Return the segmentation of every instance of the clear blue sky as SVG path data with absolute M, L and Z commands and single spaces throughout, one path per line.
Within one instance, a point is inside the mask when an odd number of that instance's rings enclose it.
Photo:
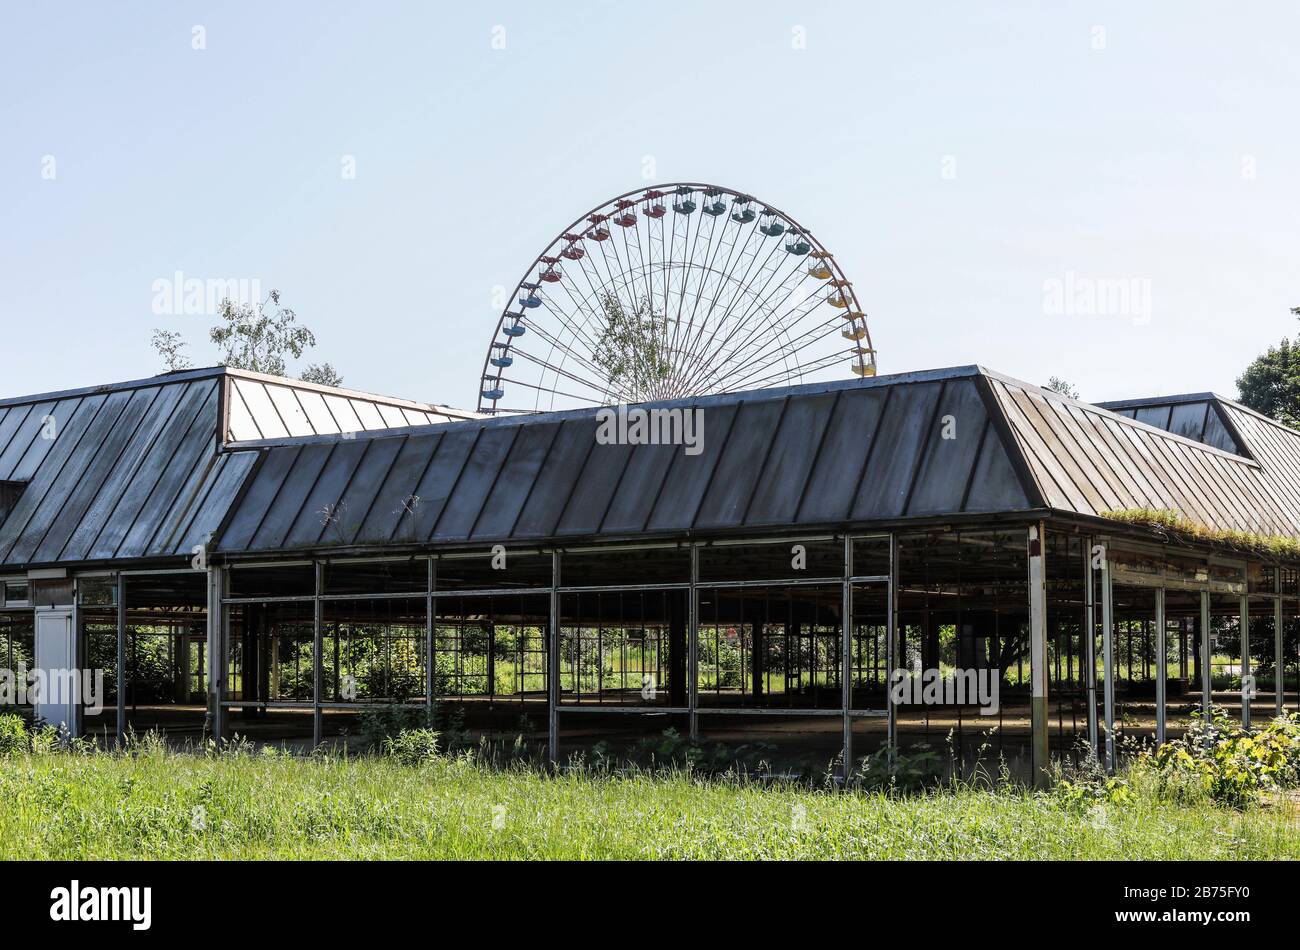
M 623 4 L 175 3 L 8 5 L 0 15 L 0 396 L 146 376 L 161 368 L 148 342 L 152 326 L 170 326 L 202 342 L 209 319 L 152 313 L 152 281 L 163 276 L 246 277 L 280 289 L 352 387 L 472 407 L 484 350 L 494 330 L 493 286 L 514 284 L 542 246 L 586 207 L 640 184 L 643 158 L 653 155 L 659 180 L 713 180 L 755 194 L 800 218 L 836 253 L 870 316 L 882 373 L 977 362 L 1038 383 L 1055 374 L 1076 382 L 1086 400 L 1213 389 L 1228 395 L 1248 359 L 1297 326 L 1287 310 L 1300 301 L 1300 9 L 1289 3 L 787 3 Z M 1047 312 L 1043 283 L 1068 275 L 1150 282 L 1150 320 Z M 341 177 L 343 155 L 356 156 L 356 180 Z M 205 27 L 206 50 L 192 49 L 192 26 Z M 496 25 L 505 27 L 505 50 L 491 48 Z M 44 156 L 55 157 L 56 178 L 42 178 Z M 211 347 L 198 345 L 196 362 L 215 362 Z M 803 27 L 806 49 L 791 48 L 794 28 Z

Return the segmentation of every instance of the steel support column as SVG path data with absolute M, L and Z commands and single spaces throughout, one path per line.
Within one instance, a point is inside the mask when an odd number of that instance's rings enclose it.
M 117 744 L 119 748 L 125 746 L 126 730 L 126 690 L 127 686 L 126 669 L 126 578 L 120 571 L 116 579 L 116 602 L 117 606 L 116 617 L 116 689 L 117 693 L 116 712 L 116 726 Z
M 1200 640 L 1202 703 L 1203 722 L 1208 723 L 1210 718 L 1211 700 L 1211 673 L 1210 662 L 1212 654 L 1211 648 L 1210 621 L 1210 595 L 1208 591 L 1201 591 L 1200 606 Z
M 207 728 L 210 736 L 219 743 L 224 739 L 226 710 L 224 706 L 225 694 L 227 608 L 223 601 L 225 590 L 225 571 L 223 567 L 209 566 L 207 570 L 207 674 L 209 706 Z
M 852 721 L 850 714 L 851 699 L 853 609 L 852 586 L 849 579 L 853 574 L 851 539 L 847 534 L 844 539 L 842 602 L 842 768 L 842 776 L 847 786 L 852 773 L 853 762 Z
M 1280 596 L 1274 600 L 1274 651 L 1275 715 L 1280 716 L 1284 714 L 1284 648 L 1282 602 Z M 1280 591 L 1280 569 L 1276 573 L 1279 579 L 1279 593 Z
M 1251 698 L 1249 694 L 1255 691 L 1246 688 L 1252 669 L 1250 653 L 1249 630 L 1249 618 L 1250 612 L 1248 596 L 1243 593 L 1239 600 L 1240 620 L 1239 626 L 1240 636 L 1240 652 L 1241 656 L 1240 675 L 1242 684 L 1241 697 L 1242 704 L 1241 719 L 1243 728 L 1249 728 L 1251 724 Z
M 1096 610 L 1095 599 L 1096 593 L 1093 563 L 1093 538 L 1084 538 L 1085 566 L 1084 572 L 1085 586 L 1085 602 L 1083 639 L 1085 671 L 1084 686 L 1087 709 L 1088 740 L 1092 756 L 1097 756 L 1099 751 L 1099 738 L 1096 688 Z
M 690 741 L 699 742 L 698 703 L 698 546 L 692 545 L 690 549 L 690 582 L 688 596 L 688 636 L 687 665 L 688 687 L 687 691 L 688 709 L 688 732 Z
M 434 558 L 430 557 L 426 563 L 426 612 L 425 653 L 426 671 L 425 675 L 426 709 L 426 727 L 433 728 L 435 672 L 434 637 L 434 600 L 433 593 L 436 579 Z
M 1028 528 L 1028 568 L 1030 628 L 1031 695 L 1031 756 L 1034 786 L 1046 785 L 1049 777 L 1050 755 L 1048 717 L 1048 668 L 1044 528 L 1041 522 Z
M 1113 609 L 1112 590 L 1108 552 L 1103 548 L 1101 555 L 1102 636 L 1103 648 L 1103 689 L 1105 748 L 1105 765 L 1108 770 L 1113 771 L 1116 765 L 1115 730 L 1114 726 L 1115 710 L 1114 658 L 1113 643 Z
M 897 621 L 898 562 L 897 535 L 892 531 L 889 536 L 889 578 L 887 603 L 886 652 L 885 662 L 886 668 L 885 689 L 887 735 L 886 746 L 892 756 L 897 747 L 897 712 L 893 697 L 894 674 L 896 669 L 898 636 Z
M 1165 588 L 1157 588 L 1155 592 L 1156 600 L 1155 608 L 1156 694 L 1156 740 L 1158 746 L 1166 741 L 1167 707 L 1167 655 L 1165 601 Z
M 315 596 L 313 602 L 313 748 L 320 746 L 323 741 L 323 712 L 322 707 L 323 669 L 323 604 L 321 597 L 324 587 L 324 564 L 318 560 L 314 562 L 315 586 Z
M 556 549 L 552 554 L 552 579 L 550 593 L 550 612 L 547 691 L 548 695 L 548 758 L 553 767 L 559 762 L 559 722 L 558 709 L 560 698 L 559 602 L 558 587 L 560 580 L 560 553 Z

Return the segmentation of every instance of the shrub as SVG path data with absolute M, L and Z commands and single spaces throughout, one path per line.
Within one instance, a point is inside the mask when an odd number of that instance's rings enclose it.
M 1165 797 L 1185 798 L 1200 792 L 1221 803 L 1241 807 L 1255 803 L 1267 792 L 1300 784 L 1300 717 L 1287 713 L 1258 730 L 1233 729 L 1222 714 L 1194 725 L 1182 739 L 1170 741 L 1154 751 L 1141 753 L 1134 767 L 1134 772 L 1151 774 Z
M 435 730 L 424 728 L 404 730 L 384 740 L 383 749 L 385 755 L 405 764 L 418 765 L 436 758 L 439 754 L 438 743 L 440 734 Z
M 29 751 L 29 735 L 26 724 L 20 716 L 11 713 L 0 715 L 0 758 L 6 757 L 23 753 Z

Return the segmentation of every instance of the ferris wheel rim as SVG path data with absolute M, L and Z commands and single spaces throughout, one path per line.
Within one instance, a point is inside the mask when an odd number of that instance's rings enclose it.
M 565 242 L 566 236 L 578 231 L 582 240 L 590 240 L 585 232 L 599 213 L 631 199 L 632 206 L 651 199 L 648 195 L 658 191 L 665 200 L 684 189 L 689 193 L 710 192 L 757 204 L 762 210 L 760 214 L 772 214 L 784 220 L 789 227 L 786 233 L 796 233 L 810 244 L 812 250 L 803 257 L 815 257 L 828 266 L 832 273 L 829 283 L 835 285 L 842 296 L 850 301 L 846 316 L 853 328 L 862 332 L 859 342 L 865 342 L 865 347 L 856 347 L 854 358 L 860 375 L 875 375 L 876 353 L 864 312 L 855 290 L 835 257 L 809 228 L 781 209 L 746 192 L 716 183 L 681 181 L 645 185 L 606 199 L 588 209 L 555 234 L 542 248 L 517 281 L 496 321 L 495 329 L 486 351 L 479 379 L 477 412 L 489 415 L 505 413 L 524 414 L 549 411 L 542 409 L 508 409 L 498 406 L 504 394 L 488 399 L 486 387 L 490 380 L 495 380 L 498 386 L 507 381 L 501 369 L 493 375 L 491 361 L 495 352 L 509 356 L 514 338 L 504 333 L 508 319 L 523 320 L 523 308 L 517 313 L 511 309 L 527 285 L 536 283 L 538 268 L 557 246 Z M 515 378 L 507 382 L 540 391 L 544 389 Z M 594 406 L 610 404 L 565 393 L 567 397 L 589 402 Z

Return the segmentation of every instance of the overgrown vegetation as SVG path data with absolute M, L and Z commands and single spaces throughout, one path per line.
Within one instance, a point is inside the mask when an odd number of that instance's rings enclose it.
M 1232 529 L 1210 528 L 1188 518 L 1178 511 L 1170 509 L 1132 508 L 1102 511 L 1102 516 L 1109 519 L 1152 529 L 1172 541 L 1195 541 L 1216 545 L 1238 551 L 1267 556 L 1272 558 L 1293 560 L 1300 558 L 1300 540 L 1286 536 L 1266 535 Z
M 31 731 L 15 716 L 0 716 L 0 856 L 7 859 L 528 858 L 579 859 L 1300 859 L 1300 813 L 1279 794 L 1295 785 L 1299 724 L 1293 716 L 1248 736 L 1218 720 L 1113 778 L 1095 770 L 1061 777 L 1052 791 L 1036 791 L 987 775 L 960 782 L 933 779 L 933 754 L 871 757 L 851 793 L 823 784 L 757 781 L 737 770 L 703 779 L 688 763 L 647 768 L 577 759 L 551 776 L 525 763 L 493 767 L 473 749 L 450 754 L 435 730 L 416 726 L 389 738 L 379 754 L 358 757 L 324 751 L 300 756 L 239 741 L 175 751 L 154 734 L 130 739 L 124 751 L 102 752 L 85 742 L 59 747 L 51 729 Z
M 278 376 L 288 376 L 287 359 L 297 359 L 316 344 L 315 336 L 309 328 L 298 323 L 295 310 L 281 305 L 279 290 L 272 289 L 266 299 L 255 304 L 223 298 L 218 312 L 219 322 L 209 330 L 209 340 L 221 350 L 220 365 Z M 192 363 L 184 351 L 188 344 L 178 330 L 153 329 L 151 343 L 171 372 L 191 368 Z M 329 386 L 342 386 L 343 379 L 330 363 L 309 363 L 299 376 L 303 381 Z

